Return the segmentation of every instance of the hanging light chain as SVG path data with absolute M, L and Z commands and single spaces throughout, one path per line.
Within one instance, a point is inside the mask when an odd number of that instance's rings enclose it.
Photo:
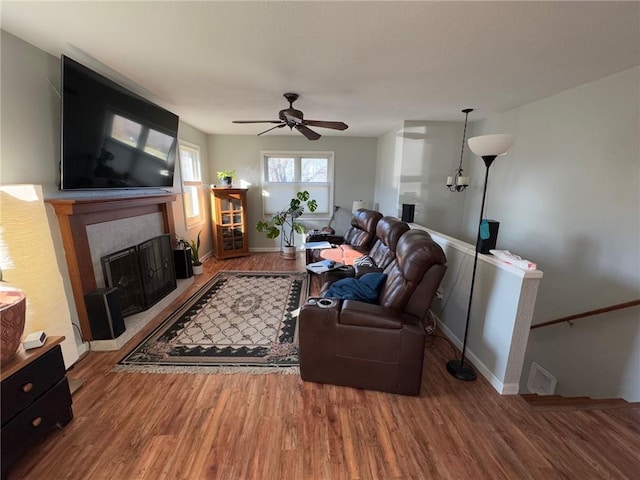
M 468 118 L 469 113 L 473 111 L 470 107 L 462 110 L 463 113 L 465 113 L 465 119 L 461 149 L 460 160 L 458 168 L 454 176 L 447 178 L 447 186 L 451 192 L 460 192 L 465 190 L 469 183 L 469 177 L 462 176 L 463 171 L 462 164 L 463 162 L 464 146 L 466 138 L 466 134 Z

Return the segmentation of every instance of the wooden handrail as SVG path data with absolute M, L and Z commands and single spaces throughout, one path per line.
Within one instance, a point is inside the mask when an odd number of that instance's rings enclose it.
M 589 311 L 560 318 L 555 320 L 544 322 L 533 325 L 529 328 L 534 329 L 565 322 L 569 322 L 573 320 L 584 318 L 595 315 L 632 307 L 640 305 L 640 299 L 623 303 L 599 309 Z

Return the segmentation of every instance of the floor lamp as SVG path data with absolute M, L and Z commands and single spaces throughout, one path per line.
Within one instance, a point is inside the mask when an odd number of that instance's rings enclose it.
M 446 367 L 448 372 L 453 376 L 460 380 L 471 381 L 476 379 L 477 375 L 474 369 L 471 365 L 465 363 L 465 354 L 475 281 L 479 249 L 478 245 L 480 240 L 482 219 L 483 219 L 489 169 L 491 165 L 497 156 L 505 154 L 512 145 L 514 141 L 514 136 L 509 134 L 497 134 L 474 137 L 469 139 L 468 144 L 472 152 L 478 156 L 482 157 L 486 167 L 481 207 L 475 248 L 475 252 L 468 308 L 465 327 L 463 341 L 462 355 L 460 360 L 455 359 L 447 362 Z

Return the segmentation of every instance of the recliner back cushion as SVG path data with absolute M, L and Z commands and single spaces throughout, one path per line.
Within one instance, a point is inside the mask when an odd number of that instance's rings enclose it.
M 344 236 L 344 242 L 350 245 L 361 248 L 365 250 L 370 250 L 376 237 L 376 227 L 382 216 L 381 212 L 363 209 L 359 209 L 354 214 L 351 222 L 351 226 L 346 232 Z
M 432 297 L 427 295 L 423 298 L 412 298 L 418 289 L 418 296 L 422 297 L 425 293 L 424 288 L 418 288 L 423 281 L 429 283 L 430 287 L 437 279 L 436 289 L 446 267 L 446 258 L 440 246 L 432 240 L 428 233 L 418 230 L 410 230 L 401 236 L 397 244 L 396 253 L 396 259 L 383 271 L 389 276 L 380 294 L 379 301 L 380 305 L 396 309 L 400 311 L 405 311 L 411 302 L 411 314 L 417 309 L 416 302 L 424 302 L 424 315 L 430 304 Z M 430 269 L 435 268 L 433 274 L 428 275 Z
M 376 235 L 377 239 L 369 254 L 379 268 L 385 268 L 395 259 L 397 243 L 400 238 L 409 228 L 408 224 L 399 220 L 394 217 L 387 216 L 382 218 L 378 223 L 376 229 Z

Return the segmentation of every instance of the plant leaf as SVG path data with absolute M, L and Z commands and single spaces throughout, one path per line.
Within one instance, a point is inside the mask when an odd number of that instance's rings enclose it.
M 274 239 L 278 237 L 280 233 L 280 231 L 278 228 L 274 227 L 270 227 L 267 231 L 266 236 L 270 239 Z

